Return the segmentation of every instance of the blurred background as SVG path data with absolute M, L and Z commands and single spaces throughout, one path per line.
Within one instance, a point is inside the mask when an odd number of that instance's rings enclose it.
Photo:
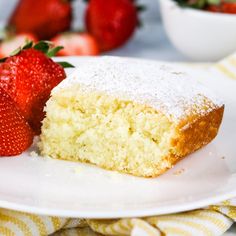
M 236 0 L 116 0 L 92 0 L 88 1 L 82 0 L 0 0 L 0 37 L 4 39 L 0 46 L 0 56 L 5 57 L 12 50 L 24 42 L 22 37 L 13 38 L 14 33 L 33 33 L 29 29 L 36 28 L 36 32 L 29 36 L 30 40 L 38 41 L 44 39 L 53 41 L 55 45 L 63 45 L 66 49 L 58 56 L 83 55 L 97 55 L 102 54 L 146 58 L 171 61 L 206 61 L 208 62 L 217 61 L 227 56 L 236 51 Z M 76 31 L 71 34 L 62 34 L 63 31 Z M 63 27 L 63 23 L 72 25 L 69 27 Z M 69 14 L 73 15 L 73 19 L 69 19 Z M 137 23 L 141 23 L 142 27 L 137 27 Z M 127 5 L 132 5 L 136 12 Z M 8 25 L 8 31 L 3 29 Z M 137 17 L 138 22 L 135 22 L 135 17 Z M 71 9 L 67 8 L 70 4 Z M 180 5 L 184 2 L 184 6 Z
M 175 61 L 182 61 L 188 59 L 176 50 L 171 44 L 167 38 L 163 26 L 161 22 L 160 12 L 158 0 L 141 0 L 137 2 L 141 5 L 145 6 L 145 10 L 140 15 L 142 22 L 142 27 L 138 29 L 132 39 L 126 44 L 117 49 L 104 53 L 105 54 L 122 56 L 126 56 L 146 58 Z M 74 17 L 73 24 L 73 29 L 84 29 L 84 17 L 86 4 L 81 0 L 76 0 L 72 2 L 73 6 Z M 14 9 L 19 1 L 20 0 L 0 0 L 0 20 L 2 28 L 7 22 Z

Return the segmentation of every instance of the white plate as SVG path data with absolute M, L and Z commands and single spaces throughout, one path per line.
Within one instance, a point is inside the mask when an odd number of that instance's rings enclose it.
M 233 96 L 236 86 L 236 82 L 218 77 L 212 74 L 209 79 L 209 72 L 197 69 L 194 73 L 207 85 L 215 88 L 225 100 L 226 108 L 224 120 L 219 134 L 213 142 L 204 148 L 186 158 L 165 174 L 156 179 L 145 179 L 103 170 L 90 165 L 35 157 L 30 156 L 31 149 L 17 158 L 0 158 L 0 207 L 40 214 L 53 215 L 66 217 L 109 218 L 143 216 L 178 212 L 197 208 L 216 203 L 236 196 L 236 149 L 234 143 L 236 139 L 236 100 Z M 69 58 L 71 62 L 79 66 L 80 61 L 89 59 Z

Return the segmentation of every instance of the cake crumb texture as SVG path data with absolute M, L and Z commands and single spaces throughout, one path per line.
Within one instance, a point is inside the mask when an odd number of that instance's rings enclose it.
M 146 61 L 109 57 L 103 57 L 95 59 L 82 60 L 79 67 L 75 72 L 52 91 L 52 95 L 46 106 L 46 116 L 43 123 L 39 146 L 42 155 L 48 156 L 59 159 L 91 163 L 103 168 L 144 177 L 154 177 L 163 173 L 184 157 L 207 144 L 216 136 L 223 116 L 224 106 L 215 96 L 212 92 L 192 79 L 185 73 L 152 61 Z
M 215 110 L 197 120 L 194 115 L 194 119 L 187 127 L 181 128 L 181 123 L 177 124 L 171 122 L 167 116 L 153 108 L 146 105 L 136 103 L 132 101 L 120 99 L 97 91 L 89 92 L 77 85 L 72 87 L 63 89 L 59 92 L 54 94 L 47 104 L 46 110 L 47 116 L 43 123 L 41 139 L 39 146 L 42 154 L 53 158 L 76 161 L 88 162 L 110 170 L 115 170 L 138 176 L 149 177 L 157 176 L 173 166 L 178 160 L 209 142 L 216 135 L 221 118 L 223 110 Z

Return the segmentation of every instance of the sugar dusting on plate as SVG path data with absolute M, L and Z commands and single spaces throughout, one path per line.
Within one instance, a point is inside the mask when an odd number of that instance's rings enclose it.
M 91 58 L 88 60 L 82 61 L 74 73 L 53 90 L 53 93 L 76 84 L 81 84 L 85 89 L 102 91 L 112 95 L 142 103 L 161 111 L 173 121 L 179 121 L 183 117 L 194 111 L 195 113 L 204 114 L 210 112 L 211 110 L 221 106 L 222 104 L 211 91 L 193 79 L 186 73 L 181 71 L 176 67 L 171 67 L 154 61 L 115 57 L 110 57 L 106 56 L 104 57 Z

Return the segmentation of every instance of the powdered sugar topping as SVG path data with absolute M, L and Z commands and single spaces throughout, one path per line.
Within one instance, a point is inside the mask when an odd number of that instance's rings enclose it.
M 100 57 L 96 58 L 90 58 L 86 60 L 81 60 L 78 69 L 69 77 L 53 90 L 53 93 L 61 89 L 69 87 L 79 83 L 89 89 L 93 89 L 105 92 L 112 95 L 122 97 L 146 104 L 160 110 L 173 120 L 177 121 L 191 112 L 202 113 L 206 113 L 217 107 L 222 105 L 211 91 L 199 83 L 184 72 L 179 71 L 177 67 L 170 67 L 154 61 L 143 60 L 114 57 Z

